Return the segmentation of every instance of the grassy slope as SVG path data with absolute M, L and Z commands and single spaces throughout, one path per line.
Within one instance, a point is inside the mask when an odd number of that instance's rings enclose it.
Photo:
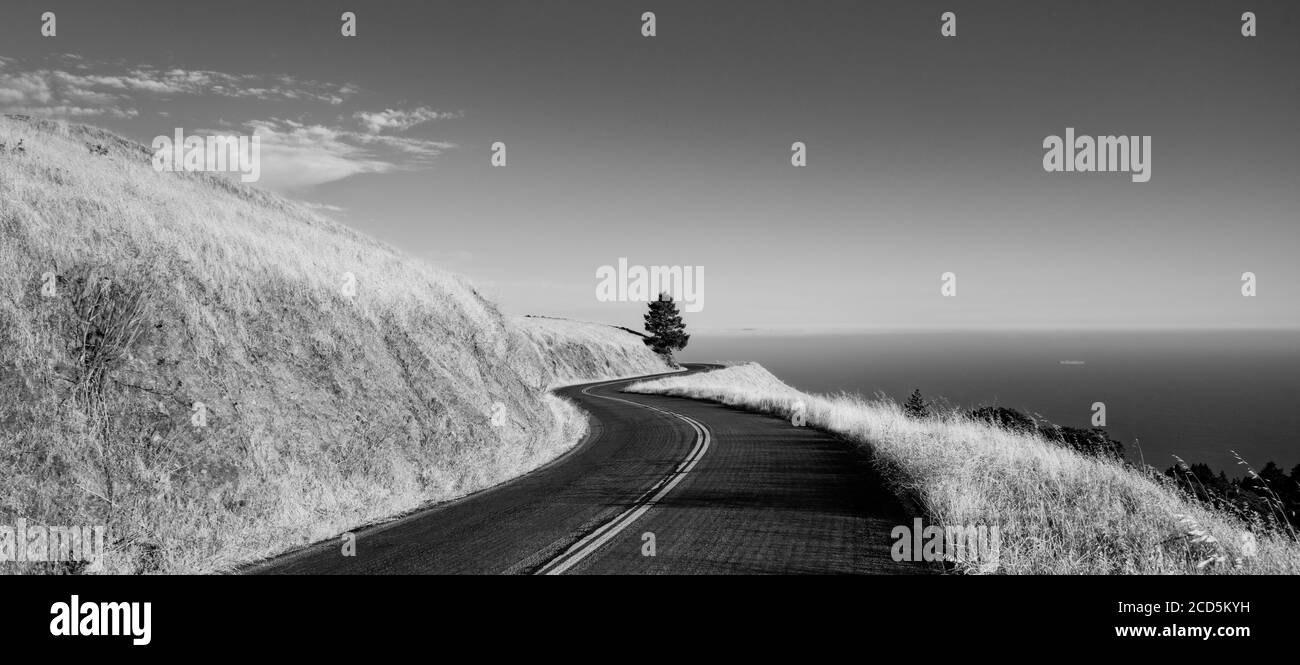
M 544 394 L 546 386 L 566 380 L 630 375 L 666 369 L 635 336 L 603 326 L 507 320 L 464 279 L 447 274 L 283 199 L 216 176 L 154 172 L 148 149 L 96 129 L 45 121 L 0 118 L 0 144 L 24 140 L 26 153 L 0 153 L 0 469 L 0 523 L 109 524 L 108 572 L 209 571 L 270 554 L 432 501 L 448 499 L 503 481 L 553 458 L 578 439 L 585 424 L 574 408 Z M 492 405 L 499 401 L 507 407 L 507 425 L 490 427 Z M 207 408 L 207 426 L 193 426 L 190 412 L 197 401 Z M 59 276 L 54 298 L 42 294 L 46 272 Z M 91 155 L 86 143 L 108 145 L 109 155 Z M 356 276 L 355 296 L 343 288 L 345 272 Z
M 931 525 L 1001 525 L 1000 571 L 1015 573 L 1184 573 L 1195 572 L 1300 573 L 1300 547 L 1286 538 L 1246 536 L 1246 525 L 1235 518 L 1186 499 L 1154 473 L 1086 457 L 1033 436 L 1011 432 L 952 413 L 921 420 L 908 418 L 892 400 L 866 400 L 854 395 L 827 396 L 804 394 L 788 386 L 757 364 L 747 364 L 690 376 L 672 377 L 633 384 L 626 391 L 708 399 L 790 419 L 798 402 L 803 402 L 809 424 L 869 447 L 899 492 L 917 501 Z
M 529 339 L 540 349 L 547 349 L 546 357 L 550 358 L 549 369 L 557 384 L 571 383 L 584 380 L 594 376 L 618 375 L 641 375 L 667 371 L 664 361 L 654 353 L 648 353 L 642 337 L 618 328 L 576 321 L 543 317 L 524 317 L 518 320 Z

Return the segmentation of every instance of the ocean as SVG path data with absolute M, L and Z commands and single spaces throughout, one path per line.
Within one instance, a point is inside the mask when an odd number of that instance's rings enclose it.
M 1234 477 L 1246 474 L 1230 451 L 1235 450 L 1257 470 L 1271 460 L 1287 471 L 1300 462 L 1300 331 L 1101 332 L 931 332 L 794 335 L 765 334 L 693 335 L 687 348 L 676 355 L 680 361 L 752 360 L 760 363 L 790 385 L 815 393 L 854 392 L 869 396 L 881 392 L 901 402 L 917 387 L 929 399 L 939 398 L 962 408 L 995 404 L 1042 416 L 1059 425 L 1089 427 L 1095 402 L 1104 402 L 1109 435 L 1123 442 L 1129 458 L 1164 469 L 1174 464 L 1173 454 L 1190 463 L 1203 462 Z

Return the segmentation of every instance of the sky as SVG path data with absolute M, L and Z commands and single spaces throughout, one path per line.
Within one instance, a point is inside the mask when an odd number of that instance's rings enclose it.
M 0 26 L 0 109 L 98 125 L 144 143 L 174 131 L 255 133 L 262 138 L 262 186 L 311 205 L 322 213 L 474 281 L 508 313 L 562 316 L 639 327 L 644 304 L 597 300 L 597 270 L 618 263 L 703 267 L 704 308 L 685 317 L 693 331 L 898 329 L 1289 328 L 1300 326 L 1300 164 L 1300 127 L 1300 6 L 1293 2 L 837 2 L 704 1 L 472 2 L 84 2 L 8 0 Z M 1122 173 L 1046 173 L 1043 139 L 1071 127 L 1079 134 L 1151 136 L 1151 180 L 1138 184 Z M 1256 12 L 1258 37 L 1241 37 L 1241 12 Z M 957 37 L 942 38 L 940 14 L 956 12 Z M 340 35 L 342 12 L 357 13 L 357 37 Z M 794 141 L 807 145 L 807 167 L 790 165 Z M 1257 297 L 1242 297 L 1241 276 L 1256 273 Z M 44 11 L 56 13 L 56 36 L 39 34 Z M 941 274 L 956 274 L 956 296 L 941 296 Z M 507 145 L 507 166 L 491 166 L 492 145 Z M 656 36 L 642 36 L 642 12 L 655 12 Z

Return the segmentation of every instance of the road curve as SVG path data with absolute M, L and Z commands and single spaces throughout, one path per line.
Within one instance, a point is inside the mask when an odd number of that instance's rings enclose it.
M 249 567 L 242 572 L 261 574 L 519 574 L 927 573 L 935 570 L 926 564 L 892 561 L 890 551 L 892 527 L 912 521 L 862 455 L 850 445 L 823 432 L 795 427 L 783 419 L 745 412 L 718 404 L 671 397 L 620 393 L 621 388 L 639 378 L 571 386 L 556 392 L 589 412 L 590 432 L 583 442 L 557 460 L 516 480 L 385 523 L 356 531 L 356 556 L 342 556 L 338 540 L 326 541 Z M 689 365 L 689 372 L 703 371 L 713 366 Z

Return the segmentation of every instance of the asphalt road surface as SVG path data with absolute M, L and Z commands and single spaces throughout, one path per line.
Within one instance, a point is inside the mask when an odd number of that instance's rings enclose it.
M 928 564 L 892 561 L 890 530 L 913 522 L 859 451 L 830 435 L 777 418 L 684 398 L 620 393 L 621 388 L 639 378 L 572 386 L 557 392 L 590 413 L 591 430 L 587 438 L 561 458 L 521 478 L 396 520 L 356 531 L 356 556 L 343 557 L 339 540 L 326 541 L 247 568 L 244 572 L 263 574 L 761 574 L 934 573 Z M 690 371 L 702 371 L 710 366 L 690 365 Z

